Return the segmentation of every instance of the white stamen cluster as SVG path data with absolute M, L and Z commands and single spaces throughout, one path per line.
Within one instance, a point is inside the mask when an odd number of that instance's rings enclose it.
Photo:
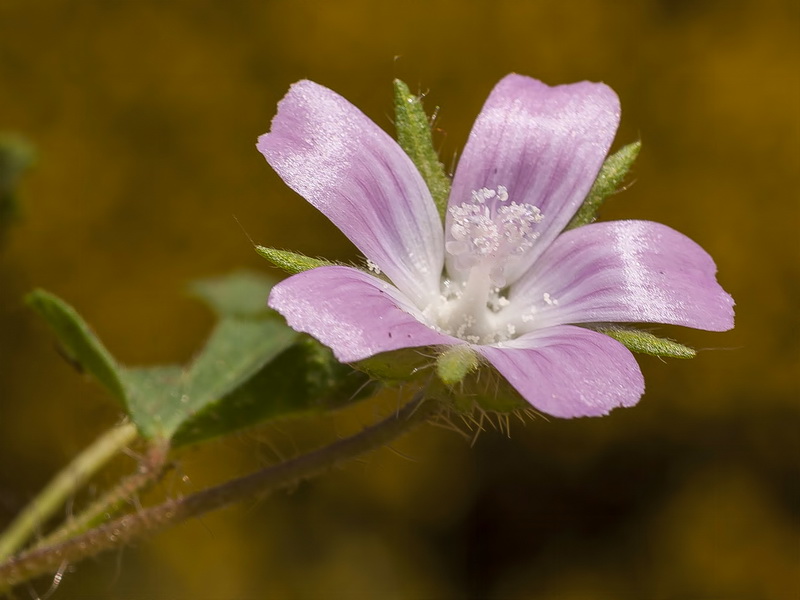
M 449 335 L 477 344 L 489 344 L 505 341 L 514 337 L 517 332 L 516 327 L 510 323 L 501 327 L 490 324 L 497 320 L 497 315 L 511 303 L 498 287 L 494 287 L 490 289 L 484 306 L 479 306 L 472 312 L 463 310 L 465 301 L 470 301 L 465 295 L 464 285 L 459 285 L 446 278 L 442 284 L 442 291 L 438 304 L 434 303 L 422 312 L 429 321 L 438 322 L 433 328 Z
M 380 268 L 375 262 L 368 258 L 366 261 L 366 265 L 369 271 L 370 271 L 376 274 L 376 275 L 380 275 L 382 271 L 381 270 Z
M 499 186 L 495 189 L 483 188 L 473 191 L 469 201 L 449 209 L 450 219 L 449 238 L 445 249 L 455 260 L 456 268 L 462 271 L 458 281 L 443 280 L 440 299 L 425 309 L 424 314 L 437 330 L 475 344 L 495 344 L 511 339 L 520 334 L 518 328 L 532 319 L 532 313 L 513 323 L 501 313 L 511 303 L 501 289 L 506 285 L 505 271 L 509 263 L 529 250 L 539 235 L 535 227 L 544 217 L 536 206 L 509 201 L 507 187 Z
M 510 202 L 507 189 L 503 186 L 498 186 L 496 190 L 484 188 L 472 192 L 471 201 L 449 208 L 451 218 L 450 231 L 451 238 L 446 247 L 447 251 L 455 257 L 459 268 L 470 268 L 479 262 L 490 260 L 498 267 L 503 267 L 508 259 L 521 255 L 531 248 L 538 235 L 534 226 L 542 220 L 543 216 L 538 208 L 530 204 Z

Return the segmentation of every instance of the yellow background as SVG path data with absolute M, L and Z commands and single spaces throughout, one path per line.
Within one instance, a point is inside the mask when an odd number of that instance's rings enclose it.
M 716 258 L 721 283 L 737 300 L 736 330 L 720 334 L 665 328 L 657 330 L 702 349 L 693 362 L 640 359 L 649 389 L 639 406 L 602 419 L 514 424 L 511 439 L 489 430 L 472 446 L 454 433 L 427 427 L 369 458 L 267 501 L 236 506 L 76 567 L 66 575 L 56 598 L 324 598 L 781 599 L 798 598 L 798 366 L 800 130 L 800 5 L 795 1 L 571 1 L 294 2 L 1 0 L 0 5 L 0 130 L 21 133 L 38 147 L 40 161 L 21 186 L 24 216 L 0 251 L 0 526 L 6 524 L 56 470 L 120 416 L 98 387 L 76 375 L 55 351 L 52 335 L 21 305 L 20 296 L 36 285 L 52 290 L 77 307 L 119 359 L 131 365 L 184 361 L 199 347 L 213 320 L 203 307 L 182 294 L 188 281 L 245 267 L 266 270 L 247 240 L 348 261 L 356 254 L 342 234 L 284 186 L 253 146 L 291 82 L 308 77 L 341 93 L 391 132 L 391 80 L 399 76 L 439 111 L 437 137 L 445 163 L 452 164 L 491 85 L 511 70 L 558 84 L 585 79 L 606 81 L 620 94 L 624 115 L 615 147 L 641 137 L 643 147 L 631 189 L 610 199 L 602 217 L 660 220 L 694 238 Z M 163 487 L 176 496 L 243 473 L 376 420 L 380 411 L 368 404 L 332 418 L 276 425 L 182 453 Z M 135 467 L 135 456 L 118 462 L 120 473 Z M 74 499 L 76 507 L 94 495 L 95 488 Z M 50 586 L 46 578 L 35 582 L 40 595 Z

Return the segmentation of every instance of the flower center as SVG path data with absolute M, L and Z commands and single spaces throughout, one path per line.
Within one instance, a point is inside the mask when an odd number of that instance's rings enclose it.
M 475 344 L 490 344 L 510 339 L 516 335 L 516 326 L 500 315 L 509 302 L 503 292 L 506 282 L 507 267 L 530 249 L 538 236 L 534 226 L 543 219 L 540 209 L 532 205 L 510 202 L 507 190 L 503 185 L 493 189 L 484 188 L 472 192 L 470 201 L 449 208 L 450 218 L 449 239 L 445 248 L 454 260 L 456 269 L 466 275 L 460 283 L 445 278 L 442 285 L 442 293 L 437 306 L 426 309 L 428 316 L 439 330 Z

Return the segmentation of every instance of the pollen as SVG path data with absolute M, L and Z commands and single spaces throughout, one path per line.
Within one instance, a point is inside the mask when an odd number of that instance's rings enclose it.
M 465 268 L 472 266 L 479 262 L 490 261 L 502 272 L 504 264 L 510 259 L 522 255 L 532 247 L 539 234 L 536 230 L 536 225 L 544 218 L 538 207 L 525 203 L 510 202 L 507 187 L 500 185 L 496 189 L 484 188 L 472 191 L 470 200 L 449 209 L 451 220 L 449 233 L 451 238 L 446 245 L 447 251 L 456 258 L 460 267 Z
M 534 319 L 532 309 L 521 315 L 505 311 L 513 303 L 507 296 L 507 269 L 532 247 L 539 235 L 537 226 L 544 218 L 539 208 L 531 204 L 514 202 L 506 186 L 500 185 L 495 188 L 484 187 L 474 190 L 463 203 L 449 208 L 447 251 L 459 272 L 457 278 L 443 280 L 439 297 L 422 311 L 427 321 L 434 324 L 437 330 L 474 344 L 500 344 L 516 337 L 529 328 L 527 324 Z M 548 302 L 556 302 L 547 295 Z
M 370 271 L 378 275 L 382 272 L 379 266 L 374 262 L 370 259 L 366 259 L 366 265 L 369 271 Z

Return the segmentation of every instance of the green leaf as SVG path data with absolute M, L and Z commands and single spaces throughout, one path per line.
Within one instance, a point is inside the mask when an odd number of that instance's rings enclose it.
M 54 295 L 38 288 L 26 296 L 26 303 L 41 316 L 42 316 L 55 333 L 68 359 L 78 365 L 109 390 L 113 396 L 124 403 L 126 399 L 120 375 L 122 369 L 86 323 L 72 307 Z
M 16 188 L 22 175 L 33 163 L 35 159 L 35 153 L 33 147 L 22 138 L 2 133 L 0 137 L 0 241 L 4 234 L 6 227 L 18 217 L 19 209 L 16 194 Z
M 190 284 L 189 289 L 194 296 L 202 300 L 221 317 L 260 317 L 271 313 L 267 306 L 267 299 L 270 291 L 276 280 L 263 274 L 246 271 L 240 271 L 226 276 L 195 281 Z
M 598 211 L 605 199 L 619 188 L 626 175 L 638 156 L 642 143 L 638 141 L 625 146 L 605 160 L 595 181 L 586 198 L 577 213 L 566 227 L 566 231 L 596 221 Z
M 337 362 L 329 350 L 310 338 L 304 337 L 266 365 L 242 386 L 197 412 L 184 422 L 173 437 L 173 445 L 178 446 L 197 442 L 257 424 L 270 419 L 324 412 L 344 406 L 373 393 L 377 385 L 365 375 Z
M 634 352 L 663 357 L 686 359 L 696 357 L 696 350 L 669 339 L 659 337 L 647 332 L 632 328 L 616 327 L 597 327 L 596 330 L 613 338 L 621 343 Z
M 398 143 L 406 152 L 420 172 L 429 189 L 441 218 L 445 219 L 451 184 L 434 148 L 430 124 L 419 97 L 412 94 L 406 84 L 398 79 L 394 79 L 395 123 Z
M 291 345 L 298 334 L 278 320 L 226 318 L 220 321 L 200 354 L 188 368 L 170 367 L 159 367 L 147 369 L 133 369 L 125 373 L 123 379 L 127 392 L 131 416 L 145 437 L 169 439 L 192 416 L 228 395 L 248 381 L 267 363 Z
M 273 265 L 291 274 L 296 274 L 304 271 L 323 266 L 333 266 L 335 263 L 321 259 L 308 257 L 298 253 L 270 248 L 257 245 L 255 249 L 258 254 L 267 260 Z
M 185 371 L 182 367 L 176 365 L 124 369 L 120 375 L 125 388 L 130 408 L 129 413 L 134 423 L 142 436 L 149 439 L 158 438 L 169 438 L 166 432 L 176 427 L 171 421 L 175 411 L 169 408 L 183 403 L 183 397 L 181 393 Z
M 36 290 L 26 300 L 53 328 L 68 357 L 90 373 L 120 399 L 142 436 L 149 439 L 170 440 L 173 446 L 193 443 L 256 424 L 267 419 L 333 409 L 356 400 L 373 391 L 375 386 L 366 375 L 336 361 L 329 349 L 289 328 L 274 312 L 264 309 L 273 280 L 256 274 L 238 273 L 229 276 L 197 282 L 191 286 L 193 293 L 208 303 L 221 317 L 202 350 L 190 364 L 134 368 L 126 368 L 116 362 L 72 307 L 47 292 Z

